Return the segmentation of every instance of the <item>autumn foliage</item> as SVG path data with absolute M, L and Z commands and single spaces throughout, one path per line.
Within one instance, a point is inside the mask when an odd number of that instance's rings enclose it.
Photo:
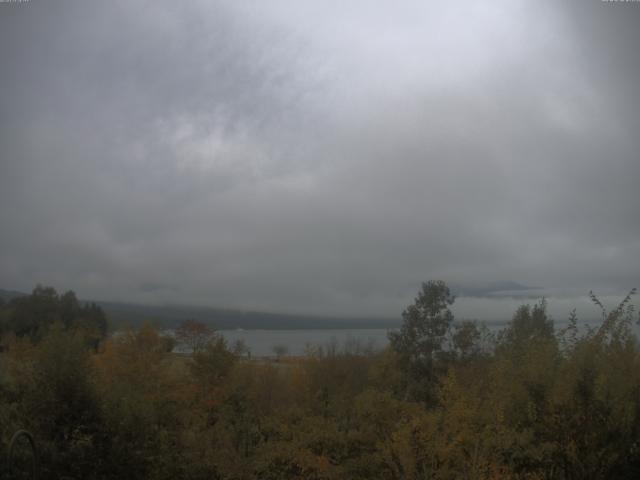
M 42 328 L 35 323 L 19 334 L 5 327 L 0 358 L 0 440 L 4 449 L 12 432 L 23 427 L 33 432 L 41 448 L 43 478 L 58 479 L 428 479 L 640 479 L 640 348 L 633 329 L 636 319 L 630 296 L 610 313 L 594 298 L 603 318 L 597 328 L 583 328 L 573 314 L 564 328 L 555 328 L 543 302 L 519 308 L 503 331 L 490 331 L 477 323 L 455 321 L 449 309 L 454 299 L 443 282 L 428 282 L 403 315 L 403 328 L 390 335 L 390 347 L 378 352 L 356 342 L 314 346 L 304 358 L 279 362 L 247 358 L 232 351 L 220 335 L 195 323 L 185 323 L 184 342 L 194 340 L 193 355 L 172 354 L 173 343 L 149 325 L 103 338 L 97 349 L 80 320 L 59 321 L 60 314 L 49 315 Z M 14 321 L 8 305 L 3 307 L 1 319 Z

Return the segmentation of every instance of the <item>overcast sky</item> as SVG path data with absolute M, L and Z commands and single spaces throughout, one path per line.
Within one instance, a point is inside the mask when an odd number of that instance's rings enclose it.
M 154 303 L 185 303 L 258 310 L 356 316 L 397 317 L 425 280 L 438 279 L 491 299 L 462 300 L 462 313 L 482 318 L 510 310 L 519 300 L 497 298 L 504 282 L 539 288 L 526 294 L 548 296 L 564 309 L 593 289 L 603 295 L 623 295 L 640 281 L 640 2 L 501 0 L 483 2 L 290 0 L 248 1 L 32 1 L 0 5 L 0 288 L 29 291 L 37 282 L 77 291 L 80 297 Z

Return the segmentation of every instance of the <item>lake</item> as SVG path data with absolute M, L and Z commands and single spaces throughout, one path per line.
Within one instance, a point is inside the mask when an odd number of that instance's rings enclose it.
M 222 330 L 216 331 L 226 339 L 230 348 L 238 339 L 244 341 L 253 356 L 273 356 L 273 347 L 277 345 L 286 347 L 289 355 L 304 355 L 308 345 L 317 346 L 325 346 L 331 343 L 337 343 L 340 348 L 347 343 L 358 343 L 363 346 L 369 346 L 377 350 L 382 349 L 388 344 L 387 335 L 387 329 L 333 329 L 311 330 L 247 330 L 238 329 L 234 330 Z
M 375 350 L 380 350 L 388 346 L 387 329 L 374 328 L 370 329 L 305 329 L 273 330 L 247 329 L 219 330 L 215 333 L 221 334 L 227 341 L 229 348 L 233 348 L 234 343 L 238 340 L 242 340 L 250 350 L 252 356 L 262 357 L 275 355 L 273 351 L 273 346 L 284 346 L 287 350 L 287 355 L 300 356 L 306 353 L 308 346 L 326 346 L 333 343 L 341 348 L 347 343 L 358 344 L 362 347 L 369 347 Z M 495 333 L 506 327 L 505 323 L 487 324 L 490 331 Z M 556 323 L 556 328 L 562 328 L 566 327 L 566 322 L 560 321 Z M 589 322 L 581 322 L 580 329 L 583 334 Z M 640 327 L 634 325 L 635 334 L 640 335 Z M 599 322 L 592 322 L 590 326 L 595 327 L 599 326 Z

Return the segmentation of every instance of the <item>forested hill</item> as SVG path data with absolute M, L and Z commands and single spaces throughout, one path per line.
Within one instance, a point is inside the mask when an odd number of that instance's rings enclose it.
M 206 307 L 199 307 L 178 305 L 156 306 L 126 303 L 88 300 L 80 300 L 81 303 L 94 303 L 101 307 L 107 316 L 111 329 L 117 329 L 130 326 L 136 327 L 148 322 L 159 328 L 174 328 L 185 319 L 195 319 L 219 330 L 226 329 L 339 329 L 366 328 L 394 328 L 399 326 L 400 319 L 345 318 L 244 311 Z M 22 292 L 0 289 L 0 298 L 6 301 L 19 297 L 29 295 Z
M 8 301 L 14 298 L 16 298 L 28 295 L 28 294 L 21 292 L 17 291 L 0 289 L 0 299 L 5 300 L 3 301 Z
M 219 330 L 226 329 L 325 329 L 378 328 L 394 328 L 400 326 L 400 318 L 395 319 L 348 318 L 299 315 L 259 312 L 247 312 L 237 310 L 187 306 L 152 306 L 113 302 L 101 302 L 96 302 L 105 312 L 114 328 L 125 326 L 136 326 L 148 321 L 159 327 L 173 328 L 186 318 L 194 319 L 206 323 Z

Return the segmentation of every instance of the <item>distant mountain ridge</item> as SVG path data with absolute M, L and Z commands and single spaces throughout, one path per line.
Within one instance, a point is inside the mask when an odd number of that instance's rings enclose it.
M 100 301 L 81 299 L 81 303 L 90 302 L 95 303 L 103 309 L 113 329 L 125 328 L 129 326 L 134 327 L 149 322 L 160 328 L 174 328 L 185 319 L 193 319 L 207 324 L 218 330 L 235 329 L 264 329 L 273 330 L 296 329 L 357 329 L 380 328 L 397 328 L 400 324 L 401 319 L 349 318 L 323 316 L 303 315 L 259 312 L 247 312 L 238 310 L 178 305 L 171 305 L 159 306 L 135 304 L 123 302 Z M 7 301 L 13 298 L 29 295 L 22 292 L 0 289 L 0 297 Z
M 258 312 L 248 312 L 236 310 L 207 307 L 182 306 L 178 305 L 155 306 L 132 304 L 117 302 L 108 302 L 96 301 L 102 307 L 114 326 L 136 325 L 148 321 L 159 326 L 170 328 L 176 327 L 182 320 L 193 319 L 206 323 L 219 330 L 232 329 L 354 329 L 379 328 L 398 328 L 402 319 L 349 318 Z
M 6 301 L 8 301 L 14 298 L 25 296 L 29 295 L 28 294 L 21 292 L 12 290 L 8 290 L 0 289 L 0 298 Z

